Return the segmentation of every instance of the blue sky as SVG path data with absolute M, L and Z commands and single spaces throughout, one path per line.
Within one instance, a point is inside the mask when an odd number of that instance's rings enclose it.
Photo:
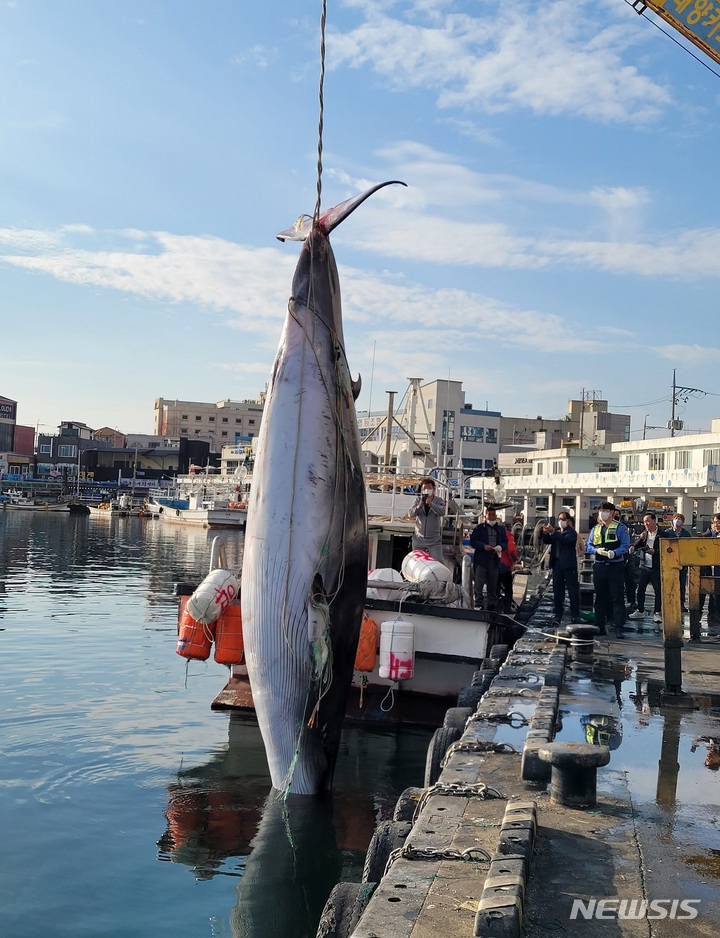
M 569 399 L 594 390 L 633 418 L 633 439 L 669 419 L 673 367 L 680 385 L 704 390 L 678 409 L 689 431 L 705 430 L 720 411 L 718 303 L 720 240 L 715 169 L 720 138 L 720 80 L 622 0 L 415 0 L 328 0 L 322 191 L 324 209 L 384 179 L 403 179 L 409 187 L 384 189 L 356 211 L 331 237 L 342 281 L 346 346 L 351 369 L 364 377 L 358 409 L 384 409 L 386 390 L 405 391 L 407 376 L 462 380 L 470 403 L 514 416 L 562 416 Z M 0 395 L 16 399 L 19 423 L 53 426 L 66 419 L 151 433 L 155 397 L 208 400 L 255 398 L 269 378 L 300 245 L 275 241 L 275 234 L 316 205 L 321 0 L 246 2 L 0 0 L 0 303 Z

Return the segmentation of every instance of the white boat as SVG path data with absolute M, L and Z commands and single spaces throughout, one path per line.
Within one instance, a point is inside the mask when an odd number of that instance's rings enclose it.
M 90 514 L 94 516 L 115 517 L 135 517 L 142 516 L 145 512 L 143 506 L 135 504 L 129 495 L 121 495 L 116 499 L 96 504 L 88 504 L 87 507 Z
M 201 491 L 189 492 L 186 498 L 178 497 L 177 493 L 168 494 L 152 493 L 147 500 L 146 513 L 159 516 L 164 522 L 211 528 L 244 528 L 247 517 L 246 504 L 234 501 L 231 494 L 224 495 L 220 494 L 214 495 Z
M 68 505 L 66 501 L 59 502 L 33 498 L 25 496 L 21 491 L 11 490 L 0 496 L 0 508 L 8 510 L 15 510 L 44 512 L 51 511 L 61 511 L 68 512 Z
M 369 647 L 369 661 L 361 671 L 359 653 L 347 708 L 347 718 L 437 725 L 438 714 L 454 704 L 460 690 L 470 686 L 475 672 L 494 645 L 514 640 L 520 629 L 511 616 L 470 608 L 472 600 L 466 590 L 450 581 L 433 586 L 408 582 L 393 570 L 389 570 L 397 579 L 390 581 L 370 579 L 365 614 L 377 624 L 377 635 L 373 637 L 373 627 L 364 626 L 359 648 Z M 231 665 L 230 679 L 211 705 L 216 709 L 253 709 L 252 694 L 245 665 Z M 380 524 L 376 521 L 371 527 L 370 543 L 372 559 L 377 556 L 378 543 L 388 538 L 387 556 L 403 546 L 412 532 L 401 522 Z M 401 669 L 394 673 L 382 651 L 395 634 L 400 634 L 400 644 L 406 651 L 409 645 L 412 661 L 411 676 Z M 528 577 L 521 574 L 515 577 L 515 602 L 518 607 L 526 596 Z M 181 593 L 192 592 L 190 585 L 179 586 Z M 392 543 L 397 536 L 398 543 L 394 549 Z

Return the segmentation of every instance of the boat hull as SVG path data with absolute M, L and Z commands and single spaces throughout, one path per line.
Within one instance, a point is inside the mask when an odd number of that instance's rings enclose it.
M 519 627 L 509 617 L 489 612 L 405 602 L 400 606 L 395 601 L 367 600 L 366 611 L 382 628 L 382 623 L 399 618 L 414 625 L 415 664 L 413 678 L 396 682 L 379 676 L 379 658 L 372 672 L 355 671 L 345 712 L 345 720 L 389 723 L 405 723 L 436 726 L 441 723 L 444 711 L 455 704 L 459 690 L 470 685 L 473 675 L 493 645 L 499 642 L 512 642 Z M 235 666 L 226 685 L 211 704 L 214 709 L 254 710 L 254 704 L 246 669 L 242 666 Z
M 162 507 L 158 512 L 163 521 L 172 524 L 177 524 L 208 528 L 244 528 L 247 520 L 247 511 L 243 509 L 201 509 L 187 509 Z

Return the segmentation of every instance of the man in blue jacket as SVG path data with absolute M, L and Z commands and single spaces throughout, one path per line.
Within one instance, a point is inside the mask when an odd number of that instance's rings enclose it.
M 563 509 L 557 516 L 557 528 L 547 523 L 543 528 L 543 543 L 551 545 L 550 562 L 553 578 L 554 614 L 555 618 L 554 625 L 560 626 L 564 607 L 565 590 L 568 594 L 572 624 L 580 623 L 580 595 L 578 574 L 577 535 L 570 514 Z
M 476 526 L 470 535 L 470 546 L 474 548 L 473 562 L 474 570 L 475 608 L 483 608 L 483 590 L 486 590 L 486 609 L 496 609 L 500 558 L 508 544 L 507 533 L 503 525 L 498 522 L 495 508 L 486 508 L 485 521 Z
M 626 618 L 624 599 L 624 555 L 628 553 L 630 542 L 627 527 L 613 518 L 615 507 L 611 502 L 602 502 L 599 507 L 597 524 L 591 530 L 586 543 L 586 551 L 594 557 L 593 571 L 595 624 L 599 627 L 600 635 L 606 635 L 606 625 L 612 621 L 617 629 L 618 638 L 622 636 Z

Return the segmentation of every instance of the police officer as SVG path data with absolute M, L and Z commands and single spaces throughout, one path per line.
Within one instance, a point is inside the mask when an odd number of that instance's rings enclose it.
M 629 534 L 625 525 L 613 518 L 615 507 L 611 502 L 600 503 L 597 522 L 590 532 L 586 545 L 586 551 L 594 557 L 593 572 L 595 624 L 599 627 L 600 635 L 606 635 L 606 625 L 611 622 L 615 625 L 618 637 L 622 637 L 622 631 L 626 621 L 626 615 L 624 599 L 624 561 L 629 548 Z

